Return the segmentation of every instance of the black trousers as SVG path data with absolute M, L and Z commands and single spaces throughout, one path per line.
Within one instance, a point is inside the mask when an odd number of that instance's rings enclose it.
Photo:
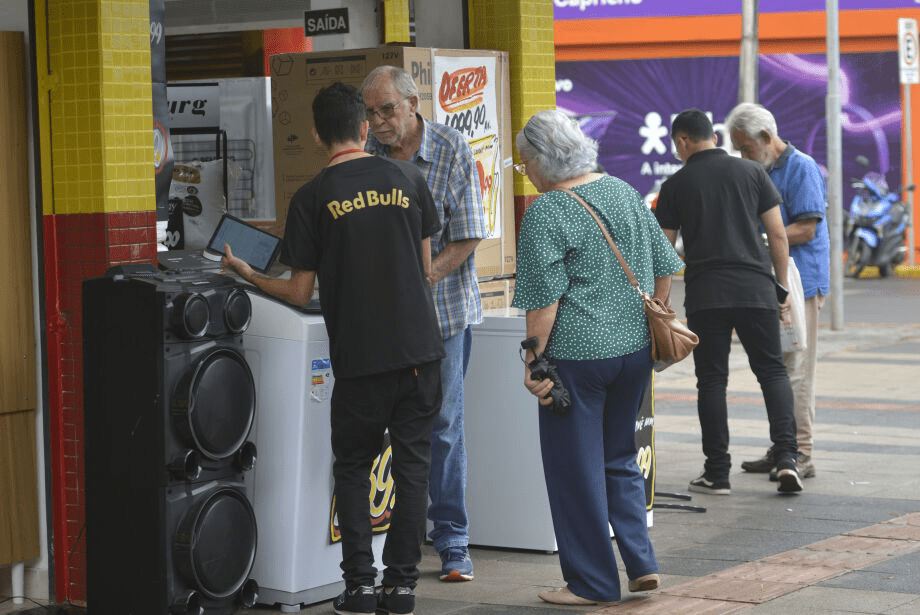
M 688 315 L 688 326 L 700 337 L 700 343 L 693 351 L 698 392 L 698 412 L 702 434 L 702 448 L 706 459 L 704 468 L 708 479 L 728 479 L 731 463 L 729 444 L 726 393 L 728 378 L 728 359 L 730 351 L 732 330 L 736 331 L 748 357 L 750 366 L 760 384 L 767 412 L 771 440 L 774 446 L 775 460 L 795 458 L 797 451 L 793 394 L 781 350 L 779 319 L 778 311 L 769 309 L 731 308 L 723 309 L 701 310 Z
M 377 574 L 372 549 L 372 530 L 370 514 L 370 475 L 375 458 L 380 454 L 385 431 L 389 430 L 392 453 L 391 473 L 394 481 L 395 501 L 383 553 L 383 585 L 415 587 L 419 574 L 417 566 L 421 559 L 421 546 L 426 531 L 431 432 L 433 421 L 439 410 L 442 398 L 440 360 L 419 366 L 353 379 L 336 379 L 331 400 L 331 431 L 336 507 L 341 534 L 343 577 L 349 589 L 362 585 L 374 586 Z

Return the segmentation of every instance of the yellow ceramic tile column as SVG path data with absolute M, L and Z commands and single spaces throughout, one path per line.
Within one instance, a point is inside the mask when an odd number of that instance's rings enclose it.
M 470 43 L 472 48 L 503 50 L 509 52 L 510 66 L 512 123 L 512 134 L 516 135 L 534 112 L 556 107 L 555 88 L 555 60 L 553 18 L 553 3 L 548 0 L 469 0 Z M 532 184 L 524 178 L 515 174 L 514 186 L 516 219 L 518 224 L 524 209 L 537 193 Z M 514 158 L 519 161 L 515 151 Z
M 46 401 L 51 427 L 51 450 L 55 562 L 55 599 L 81 602 L 86 599 L 84 514 L 81 281 L 102 275 L 111 264 L 156 261 L 154 164 L 149 19 L 149 0 L 34 0 L 36 31 L 39 142 L 41 160 L 42 220 L 49 395 Z
M 51 175 L 54 187 L 54 199 L 46 204 L 46 212 L 59 214 L 155 211 L 155 197 L 153 180 L 152 113 L 150 71 L 149 0 L 48 0 L 47 24 L 48 69 L 52 80 L 48 101 L 48 116 L 50 120 Z

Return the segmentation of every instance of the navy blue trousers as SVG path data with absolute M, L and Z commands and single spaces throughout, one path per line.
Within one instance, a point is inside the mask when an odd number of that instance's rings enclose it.
M 572 398 L 572 410 L 567 416 L 559 417 L 541 408 L 539 414 L 541 449 L 548 494 L 563 576 L 570 590 L 578 596 L 596 601 L 615 601 L 621 598 L 618 570 L 608 525 L 613 528 L 618 548 L 630 579 L 659 571 L 648 532 L 644 478 L 638 466 L 635 427 L 639 407 L 652 371 L 651 350 L 647 347 L 632 354 L 601 360 L 556 360 L 558 371 Z

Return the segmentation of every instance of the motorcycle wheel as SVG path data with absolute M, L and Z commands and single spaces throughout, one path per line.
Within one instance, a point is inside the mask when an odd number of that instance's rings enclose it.
M 879 267 L 879 274 L 881 278 L 888 277 L 893 271 L 892 264 L 886 264 Z
M 854 245 L 848 253 L 847 263 L 847 274 L 854 278 L 858 278 L 865 267 L 871 255 L 871 248 L 863 240 L 854 240 Z

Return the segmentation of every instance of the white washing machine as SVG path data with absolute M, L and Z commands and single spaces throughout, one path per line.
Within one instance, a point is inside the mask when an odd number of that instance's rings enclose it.
M 252 435 L 258 455 L 254 470 L 247 475 L 247 490 L 255 510 L 258 529 L 258 542 L 252 576 L 260 586 L 259 604 L 279 605 L 282 612 L 298 612 L 303 605 L 331 599 L 343 591 L 340 544 L 332 541 L 333 461 L 330 440 L 330 404 L 333 382 L 327 333 L 321 314 L 305 312 L 253 290 L 249 292 L 252 303 L 252 321 L 243 336 L 245 356 L 254 376 L 256 388 L 256 415 Z M 377 534 L 373 542 L 375 560 L 381 569 L 384 535 Z
M 555 552 L 557 548 L 544 477 L 538 430 L 536 401 L 523 385 L 523 367 L 518 354 L 526 329 L 523 312 L 510 310 L 497 317 L 498 310 L 486 312 L 482 323 L 473 327 L 473 340 L 470 360 L 464 384 L 464 419 L 468 464 L 466 500 L 471 545 Z

